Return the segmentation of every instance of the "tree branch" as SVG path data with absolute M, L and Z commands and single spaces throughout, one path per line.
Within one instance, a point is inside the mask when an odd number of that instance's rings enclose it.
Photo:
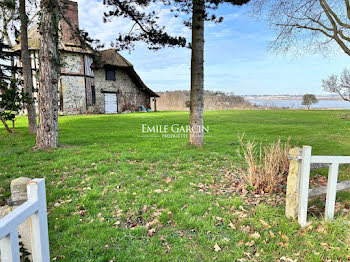
M 322 1 L 325 8 L 334 18 L 335 20 L 339 25 L 344 27 L 350 29 L 350 25 L 342 22 L 332 9 L 329 7 L 328 3 L 324 0 L 320 0 L 321 3 Z
M 346 101 L 350 102 L 350 99 L 349 98 L 345 98 L 341 92 L 339 91 L 341 90 L 336 89 L 336 91 L 335 89 L 336 93 L 338 93 L 341 98 Z
M 347 11 L 347 16 L 349 20 L 350 18 L 350 5 L 349 0 L 345 0 L 346 7 Z

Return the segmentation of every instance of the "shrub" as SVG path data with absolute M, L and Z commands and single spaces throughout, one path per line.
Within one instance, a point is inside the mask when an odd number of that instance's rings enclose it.
M 267 192 L 277 191 L 280 187 L 280 185 L 284 184 L 286 180 L 289 168 L 289 163 L 288 154 L 290 147 L 289 140 L 285 143 L 281 143 L 280 138 L 276 142 L 263 145 L 262 142 L 251 141 L 243 142 L 243 136 L 239 136 L 240 149 L 238 150 L 239 156 L 243 159 L 246 164 L 246 168 L 240 168 L 238 172 L 249 186 L 255 190 Z

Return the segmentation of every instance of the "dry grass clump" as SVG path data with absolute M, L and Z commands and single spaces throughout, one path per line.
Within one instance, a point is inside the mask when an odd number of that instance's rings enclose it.
M 284 184 L 286 180 L 289 168 L 289 163 L 288 154 L 290 147 L 289 140 L 285 143 L 281 143 L 280 138 L 276 142 L 265 145 L 262 145 L 262 142 L 251 141 L 243 142 L 243 135 L 239 137 L 240 148 L 239 151 L 239 156 L 246 162 L 246 168 L 238 170 L 240 174 L 247 184 L 255 190 L 267 192 L 277 191 L 280 187 L 280 185 Z

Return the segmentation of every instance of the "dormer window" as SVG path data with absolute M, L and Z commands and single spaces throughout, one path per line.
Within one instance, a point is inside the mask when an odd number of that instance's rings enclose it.
M 117 80 L 115 78 L 115 70 L 110 68 L 106 68 L 105 70 L 106 76 L 106 80 L 111 81 L 113 81 Z

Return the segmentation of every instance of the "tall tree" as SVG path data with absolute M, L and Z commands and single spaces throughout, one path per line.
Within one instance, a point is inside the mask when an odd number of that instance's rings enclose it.
M 176 17 L 181 17 L 185 25 L 192 29 L 192 42 L 190 46 L 192 50 L 191 59 L 191 87 L 190 110 L 190 121 L 191 131 L 189 137 L 189 144 L 199 146 L 203 146 L 203 122 L 204 100 L 203 94 L 204 90 L 204 21 L 222 22 L 223 18 L 210 13 L 217 9 L 219 4 L 226 3 L 234 5 L 242 5 L 250 1 L 248 0 L 174 0 L 135 0 L 129 0 L 125 1 L 115 0 L 104 0 L 105 5 L 114 7 L 114 9 L 104 15 L 107 22 L 111 16 L 124 17 L 131 19 L 134 23 L 129 33 L 118 35 L 116 46 L 119 49 L 129 49 L 133 47 L 133 42 L 138 41 L 144 41 L 149 44 L 149 49 L 158 49 L 167 46 L 175 46 L 186 47 L 186 39 L 183 37 L 169 35 L 164 27 L 160 26 L 156 12 L 152 11 L 148 12 L 146 8 L 152 3 L 169 7 Z M 190 19 L 187 18 L 190 14 Z
M 205 11 L 204 0 L 193 0 L 192 31 L 192 42 L 191 65 L 191 84 L 190 107 L 190 125 L 195 132 L 190 132 L 189 137 L 189 144 L 200 146 L 204 145 L 203 144 L 203 126 L 204 122 L 203 118 L 204 106 L 204 96 L 203 98 L 204 90 L 204 23 Z
M 39 111 L 39 124 L 38 128 L 35 148 L 40 149 L 46 149 L 53 148 L 58 146 L 58 76 L 60 65 L 58 48 L 59 32 L 58 27 L 60 19 L 60 4 L 59 0 L 40 0 L 40 6 L 41 14 L 39 27 L 40 37 L 39 66 L 39 86 L 40 86 L 38 95 Z
M 27 35 L 28 27 L 28 17 L 26 11 L 26 0 L 19 0 L 19 15 L 21 24 L 20 29 L 21 39 L 20 37 L 21 47 L 21 55 L 22 67 L 23 83 L 24 91 L 27 93 L 28 97 L 33 97 L 33 86 L 32 77 L 31 60 L 29 51 L 28 46 L 28 33 Z M 28 115 L 28 119 L 29 133 L 33 134 L 37 134 L 37 127 L 36 114 L 35 103 L 27 103 L 26 107 Z
M 329 48 L 334 44 L 338 45 L 346 54 L 350 55 L 350 4 L 349 0 L 295 0 L 291 1 L 275 0 L 253 0 L 253 9 L 254 13 L 261 17 L 266 18 L 269 22 L 277 31 L 277 36 L 273 42 L 271 47 L 277 51 L 286 51 L 293 50 L 298 52 L 302 49 L 312 51 L 329 51 Z

